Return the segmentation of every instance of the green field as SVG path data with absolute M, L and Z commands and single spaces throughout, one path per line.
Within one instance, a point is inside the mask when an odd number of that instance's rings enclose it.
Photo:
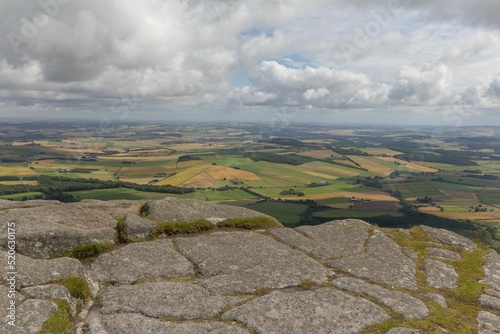
M 20 201 L 24 198 L 26 197 L 28 199 L 34 199 L 36 195 L 37 196 L 43 196 L 43 194 L 39 192 L 26 192 L 28 193 L 23 193 L 8 195 L 0 196 L 0 199 L 11 200 L 16 201 Z
M 77 199 L 88 199 L 109 200 L 122 199 L 129 200 L 146 199 L 150 200 L 155 199 L 160 199 L 168 196 L 170 194 L 135 191 L 137 190 L 122 188 L 115 188 L 111 189 L 102 189 L 67 192 L 72 195 Z
M 483 203 L 490 205 L 500 205 L 500 189 L 496 188 L 491 188 L 489 189 L 484 189 L 478 193 L 478 196 Z
M 272 202 L 261 202 L 253 204 L 246 205 L 247 208 L 261 212 L 269 215 L 275 218 L 282 223 L 288 226 L 292 226 L 298 224 L 300 219 L 300 215 L 304 213 L 307 209 L 307 205 L 303 204 L 288 203 Z
M 402 217 L 404 216 L 404 214 L 396 212 L 369 211 L 346 210 L 340 209 L 334 209 L 336 210 L 331 210 L 316 212 L 314 215 L 315 217 L 337 219 L 342 218 L 356 218 L 360 219 L 374 217 L 379 216 Z

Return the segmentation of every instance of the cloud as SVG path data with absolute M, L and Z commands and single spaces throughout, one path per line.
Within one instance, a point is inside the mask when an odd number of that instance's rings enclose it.
M 260 99 L 257 103 L 278 106 L 293 106 L 307 108 L 313 107 L 320 108 L 331 108 L 362 107 L 372 104 L 380 104 L 384 100 L 388 90 L 386 86 L 372 81 L 364 75 L 347 71 L 338 71 L 324 67 L 306 67 L 301 69 L 291 68 L 273 61 L 262 61 L 255 69 L 251 76 L 254 88 L 237 89 L 239 94 L 233 95 L 238 97 L 242 103 L 253 104 L 257 96 L 264 97 L 267 99 Z
M 426 63 L 418 67 L 412 66 L 405 66 L 400 69 L 397 74 L 397 83 L 392 87 L 388 96 L 390 99 L 410 105 L 426 105 L 441 104 L 449 102 L 449 95 L 451 86 L 453 82 L 453 75 L 451 70 L 444 64 L 434 64 Z

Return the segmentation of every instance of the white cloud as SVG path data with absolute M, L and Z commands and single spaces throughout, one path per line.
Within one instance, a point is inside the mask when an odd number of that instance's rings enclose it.
M 70 112 L 84 109 L 103 110 L 121 104 L 141 112 L 196 109 L 245 110 L 233 106 L 271 106 L 301 109 L 400 108 L 411 106 L 440 106 L 456 102 L 490 108 L 499 104 L 499 81 L 483 79 L 500 67 L 499 15 L 500 1 L 470 0 L 402 0 L 382 22 L 373 13 L 388 13 L 390 0 L 313 0 L 306 2 L 298 0 L 244 1 L 161 0 L 81 1 L 43 0 L 38 1 L 0 1 L 0 83 L 0 114 L 20 108 L 46 111 L 56 108 Z M 358 31 L 364 31 L 366 43 L 357 46 L 355 42 Z M 352 56 L 347 57 L 341 46 L 347 44 L 354 47 Z M 247 77 L 239 83 L 234 77 L 240 73 Z M 379 22 L 377 29 L 368 31 L 374 22 Z
M 397 83 L 392 87 L 388 97 L 393 100 L 411 105 L 429 105 L 442 104 L 450 101 L 450 89 L 453 82 L 453 75 L 451 70 L 444 64 L 434 64 L 426 63 L 418 67 L 412 66 L 405 66 L 400 69 L 397 74 Z

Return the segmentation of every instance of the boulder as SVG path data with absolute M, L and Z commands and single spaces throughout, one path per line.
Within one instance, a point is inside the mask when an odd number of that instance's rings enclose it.
M 340 291 L 336 291 L 328 288 L 322 288 L 315 291 L 297 292 L 292 293 L 280 292 L 273 293 L 256 299 L 230 310 L 222 315 L 222 320 L 236 320 L 254 329 L 259 333 L 281 333 L 294 334 L 313 333 L 317 334 L 338 333 L 358 333 L 366 327 L 380 323 L 389 318 L 386 312 L 376 304 L 358 297 L 354 297 Z
M 3 333 L 16 334 L 30 334 L 39 332 L 44 322 L 58 309 L 57 305 L 49 301 L 33 299 L 28 299 L 18 306 L 16 314 L 16 321 L 14 327 L 3 321 L 1 325 L 3 328 Z
M 500 333 L 500 316 L 498 316 L 489 312 L 484 311 L 480 311 L 478 316 L 479 330 L 479 334 L 496 334 Z
M 171 240 L 158 240 L 150 242 L 133 243 L 108 253 L 102 254 L 93 262 L 92 267 L 97 280 L 113 283 L 127 284 L 131 284 L 139 280 L 156 279 L 165 279 L 178 277 L 193 276 L 195 272 L 192 264 L 175 250 Z
M 471 252 L 477 247 L 474 242 L 454 232 L 447 230 L 436 228 L 429 227 L 424 225 L 419 226 L 431 237 L 446 245 L 452 246 L 456 247 L 461 248 L 469 252 Z
M 336 287 L 352 292 L 373 297 L 390 308 L 395 312 L 400 314 L 406 319 L 420 319 L 429 315 L 429 311 L 423 302 L 416 298 L 402 292 L 389 290 L 376 285 L 370 284 L 358 279 L 345 277 L 337 279 L 332 282 Z
M 66 205 L 70 207 L 75 207 L 85 209 L 89 209 L 101 212 L 109 215 L 115 219 L 122 218 L 128 214 L 138 214 L 141 208 L 145 202 L 144 200 L 114 200 L 104 201 L 88 199 L 85 199 L 80 202 L 72 203 Z
M 386 234 L 378 231 L 374 231 L 373 235 L 368 239 L 366 253 L 350 257 L 340 258 L 334 259 L 326 262 L 330 267 L 337 268 L 356 276 L 370 279 L 376 282 L 413 290 L 417 289 L 416 266 L 415 262 L 403 253 L 400 247 Z
M 304 280 L 311 280 L 319 282 L 326 281 L 330 272 L 319 263 L 301 252 L 294 250 L 270 237 L 252 232 L 220 232 L 207 235 L 185 238 L 177 238 L 176 242 L 180 253 L 194 263 L 201 274 L 205 279 L 201 284 L 211 291 L 220 293 L 233 292 L 248 293 L 262 287 L 275 288 L 283 288 L 289 286 L 296 286 Z
M 6 249 L 8 233 L 8 227 L 15 229 L 16 249 L 18 253 L 35 258 L 48 258 L 52 255 L 72 249 L 77 245 L 82 243 L 103 242 L 114 242 L 115 228 L 117 223 L 115 219 L 105 213 L 87 208 L 81 208 L 64 205 L 50 206 L 7 210 L 0 213 L 0 248 Z
M 151 318 L 135 313 L 118 313 L 120 314 L 104 315 L 98 318 L 94 318 L 90 323 L 90 328 L 91 334 L 121 334 L 125 333 L 144 334 L 154 333 L 155 334 L 211 334 L 249 334 L 248 331 L 237 326 L 233 326 L 219 322 L 185 322 L 179 323 L 171 322 L 167 322 Z
M 425 272 L 427 276 L 427 283 L 430 287 L 439 288 L 456 288 L 458 275 L 454 267 L 448 264 L 444 263 L 440 261 L 429 259 L 425 259 Z
M 426 253 L 431 256 L 454 261 L 459 261 L 462 259 L 461 255 L 453 251 L 445 249 L 432 247 L 428 247 L 430 248 L 426 248 Z
M 239 297 L 217 295 L 212 295 L 205 289 L 198 285 L 186 283 L 164 282 L 148 283 L 115 287 L 108 287 L 103 291 L 101 300 L 102 304 L 101 312 L 105 314 L 111 314 L 124 312 L 133 313 L 138 313 L 153 318 L 178 317 L 185 320 L 194 319 L 209 319 L 216 316 L 228 305 L 233 305 L 243 300 Z
M 341 220 L 329 222 L 318 226 L 302 226 L 294 229 L 284 228 L 273 229 L 271 233 L 281 241 L 294 247 L 320 258 L 326 259 L 345 256 L 350 256 L 358 254 L 364 251 L 365 242 L 368 237 L 368 230 L 370 225 L 362 221 L 351 219 L 353 220 Z
M 49 260 L 35 259 L 18 254 L 16 256 L 16 268 L 17 273 L 16 277 L 16 281 L 19 286 L 27 286 L 41 284 L 45 284 L 49 282 L 69 277 L 77 277 L 83 275 L 83 267 L 79 260 L 65 257 Z M 0 252 L 0 262 L 7 264 L 7 253 L 3 252 Z M 4 281 L 9 277 L 8 272 L 11 270 L 4 270 L 1 277 Z
M 124 230 L 128 237 L 132 239 L 144 239 L 148 237 L 150 233 L 156 225 L 155 223 L 147 219 L 141 217 L 134 214 L 127 214 L 125 218 L 124 225 Z
M 200 219 L 207 219 L 220 218 L 224 219 L 231 218 L 256 217 L 267 217 L 277 222 L 274 218 L 259 212 L 245 208 L 227 205 L 216 204 L 210 202 L 192 199 L 181 199 L 170 197 L 164 199 L 146 202 L 144 206 L 147 213 L 147 216 L 163 222 L 189 222 Z
M 482 294 L 479 300 L 482 306 L 489 308 L 495 311 L 500 312 L 500 299 L 489 295 L 484 294 Z
M 493 250 L 488 253 L 486 258 L 486 262 L 483 267 L 485 272 L 484 279 L 480 282 L 490 285 L 499 292 L 500 290 L 500 255 Z

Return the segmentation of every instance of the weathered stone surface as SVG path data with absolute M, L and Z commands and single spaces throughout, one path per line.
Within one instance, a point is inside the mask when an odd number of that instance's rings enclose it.
M 500 291 L 500 255 L 493 250 L 488 253 L 486 258 L 486 262 L 483 268 L 485 273 L 484 278 L 482 281 L 483 283 L 491 285 L 496 290 Z
M 271 238 L 257 233 L 249 232 L 220 232 L 191 238 L 177 238 L 176 242 L 180 252 L 195 264 L 202 275 L 208 278 L 201 284 L 211 291 L 222 293 L 229 291 L 247 293 L 261 287 L 280 288 L 297 285 L 307 279 L 318 281 L 326 281 L 329 271 L 317 262 L 299 251 L 293 250 Z
M 410 289 L 417 289 L 416 268 L 415 262 L 403 254 L 400 247 L 390 238 L 382 232 L 374 231 L 373 235 L 368 240 L 366 253 L 351 257 L 334 259 L 327 262 L 329 266 L 340 269 L 353 275 L 370 279 L 376 282 L 395 286 Z
M 16 232 L 16 248 L 18 253 L 36 258 L 47 258 L 51 255 L 74 248 L 77 244 L 95 242 L 114 242 L 116 220 L 107 214 L 87 208 L 72 207 L 67 205 L 56 205 L 52 206 L 19 209 L 11 209 L 0 212 L 0 248 L 6 249 L 8 223 L 14 223 Z
M 489 295 L 483 294 L 480 298 L 479 300 L 482 306 L 484 306 L 492 309 L 496 311 L 500 311 L 500 299 Z
M 43 285 L 32 287 L 22 289 L 22 292 L 26 294 L 30 299 L 42 299 L 46 300 L 59 299 L 66 300 L 70 305 L 73 316 L 76 312 L 76 307 L 78 303 L 78 300 L 72 297 L 69 292 L 67 288 L 61 285 L 53 284 Z
M 484 292 L 489 295 L 497 298 L 500 298 L 500 291 L 498 291 L 490 289 L 486 289 Z
M 375 298 L 390 308 L 395 312 L 401 314 L 406 319 L 420 319 L 429 315 L 429 311 L 423 302 L 418 299 L 404 293 L 396 291 L 392 291 L 373 284 L 369 284 L 359 279 L 344 277 L 334 280 L 332 283 L 338 288 L 353 292 L 370 296 Z
M 354 220 L 342 220 L 329 222 L 318 226 L 303 226 L 293 229 L 286 229 L 280 228 L 272 230 L 271 233 L 281 241 L 304 251 L 325 259 L 336 257 L 353 255 L 358 254 L 364 251 L 365 242 L 368 237 L 368 231 L 369 225 L 361 221 L 352 219 Z
M 185 283 L 163 282 L 132 285 L 130 286 L 109 287 L 104 290 L 102 296 L 102 307 L 101 312 L 107 314 L 121 312 L 139 313 L 147 316 L 156 318 L 173 317 L 179 317 L 183 319 L 208 319 L 217 315 L 225 306 L 239 302 L 241 298 L 228 296 L 210 295 L 208 291 L 198 285 Z
M 222 317 L 223 320 L 236 320 L 244 323 L 259 333 L 280 333 L 294 334 L 313 333 L 317 334 L 336 333 L 358 333 L 364 328 L 384 321 L 389 318 L 383 309 L 371 302 L 358 297 L 354 297 L 342 292 L 326 288 L 313 291 L 289 293 L 277 292 L 258 298 L 224 313 Z
M 438 261 L 430 259 L 426 259 L 425 264 L 425 270 L 427 277 L 427 284 L 432 287 L 437 288 L 456 288 L 458 275 L 454 267 L 448 264 Z
M 96 259 L 92 265 L 97 280 L 114 283 L 129 284 L 141 279 L 161 279 L 177 277 L 182 277 L 195 275 L 193 265 L 184 257 L 177 252 L 174 248 L 171 240 L 156 240 L 158 241 L 135 243 L 129 244 L 119 249 L 101 255 Z
M 164 199 L 146 202 L 145 206 L 148 216 L 155 219 L 166 222 L 187 222 L 205 218 L 230 218 L 253 217 L 267 217 L 275 220 L 275 219 L 259 212 L 244 208 L 235 206 L 215 204 L 210 202 L 191 199 L 181 199 L 170 197 Z
M 419 226 L 431 237 L 437 240 L 446 245 L 458 247 L 463 249 L 471 253 L 477 246 L 471 240 L 464 237 L 454 232 L 442 229 L 434 228 L 423 225 Z
M 0 199 L 0 209 L 19 208 L 37 207 L 46 206 L 59 205 L 64 203 L 61 203 L 61 202 L 53 200 L 39 200 L 17 201 L 13 201 Z
M 479 334 L 499 334 L 500 332 L 500 316 L 495 315 L 489 312 L 484 311 L 480 311 L 478 316 L 479 330 Z
M 77 260 L 72 258 L 60 258 L 49 260 L 34 259 L 18 254 L 17 253 L 16 258 L 17 284 L 21 286 L 26 286 L 46 283 L 68 277 L 82 276 L 82 264 Z M 5 281 L 8 276 L 7 273 L 11 270 L 7 270 L 7 252 L 0 252 L 0 261 L 4 264 L 1 279 Z
M 85 199 L 80 202 L 67 204 L 70 207 L 86 208 L 92 210 L 99 211 L 109 215 L 115 219 L 122 218 L 128 214 L 138 214 L 141 208 L 145 202 L 144 200 L 114 200 L 104 201 L 88 199 Z
M 442 295 L 431 293 L 427 293 L 426 296 L 427 296 L 432 299 L 432 300 L 438 304 L 443 307 L 448 307 L 447 304 L 446 300 Z
M 124 223 L 124 230 L 128 237 L 132 239 L 142 239 L 147 238 L 152 230 L 156 224 L 148 219 L 145 219 L 134 214 L 127 214 Z
M 28 299 L 18 306 L 16 314 L 16 326 L 14 327 L 2 322 L 3 329 L 3 333 L 16 334 L 29 334 L 38 332 L 45 321 L 58 309 L 57 305 L 49 301 L 32 299 Z
M 451 251 L 446 249 L 436 248 L 432 248 L 432 247 L 426 249 L 426 253 L 431 256 L 455 261 L 459 261 L 462 259 L 461 255 L 453 251 Z
M 413 329 L 406 328 L 400 327 L 396 327 L 398 328 L 393 328 L 386 333 L 387 334 L 420 334 L 421 332 L 417 330 Z
M 224 334 L 249 334 L 246 330 L 237 326 L 232 326 L 218 322 L 194 322 L 174 323 L 166 322 L 155 319 L 149 318 L 139 314 L 129 313 L 121 313 L 123 314 L 105 315 L 100 318 L 95 318 L 90 324 L 91 334 L 121 334 L 125 333 L 144 334 L 148 334 L 152 333 L 159 334 Z

